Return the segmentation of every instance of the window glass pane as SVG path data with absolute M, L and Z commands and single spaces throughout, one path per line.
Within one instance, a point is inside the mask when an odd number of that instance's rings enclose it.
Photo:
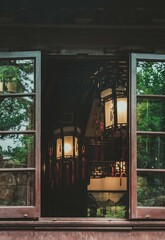
M 32 97 L 14 97 L 16 98 L 9 97 L 5 98 L 1 96 L 0 99 L 0 129 L 1 131 L 16 130 L 16 131 L 20 130 L 24 131 L 25 130 L 30 130 L 34 129 L 34 98 Z
M 2 134 L 4 135 L 0 135 L 0 168 L 18 168 L 34 167 L 34 136 L 31 134 Z
M 34 173 L 30 172 L 0 172 L 0 206 L 30 206 L 34 205 Z
M 165 131 L 165 99 L 157 100 L 159 99 L 150 99 L 138 98 L 137 103 L 137 129 L 143 131 Z
M 88 217 L 105 217 L 118 218 L 122 218 L 126 217 L 126 213 L 127 207 L 126 209 L 127 197 L 126 192 L 88 192 Z
M 138 135 L 137 140 L 137 167 L 140 168 L 148 168 L 152 169 L 156 168 L 157 169 L 161 169 L 165 168 L 165 153 L 164 148 L 165 150 L 165 135 L 164 137 L 158 136 L 142 136 Z
M 156 207 L 160 207 L 165 206 L 165 173 L 158 173 L 160 174 L 152 173 L 138 173 L 137 184 L 137 205 L 139 206 Z
M 13 59 L 10 59 L 6 60 L 1 60 L 0 63 L 0 92 L 5 93 L 29 93 L 34 92 L 34 60 L 32 59 L 25 59 L 19 60 Z
M 164 62 L 144 61 L 138 61 L 137 64 L 137 94 L 157 94 L 164 95 L 165 93 L 165 64 Z

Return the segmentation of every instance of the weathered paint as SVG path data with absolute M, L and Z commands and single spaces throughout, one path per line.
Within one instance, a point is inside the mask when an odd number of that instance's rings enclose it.
M 52 240 L 101 240 L 124 240 L 122 239 L 131 240 L 158 240 L 165 239 L 165 231 L 144 231 L 124 232 L 122 231 L 118 232 L 114 231 L 110 232 L 106 231 L 107 232 L 99 231 L 100 232 L 92 231 L 62 231 L 15 231 L 9 230 L 11 231 L 0 231 L 0 240 Z

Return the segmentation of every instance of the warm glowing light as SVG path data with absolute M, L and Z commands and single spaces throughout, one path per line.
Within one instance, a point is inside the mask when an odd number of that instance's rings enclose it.
M 70 152 L 71 150 L 71 145 L 69 143 L 65 143 L 64 146 L 64 151 L 66 154 Z
M 80 134 L 80 130 L 81 129 L 70 126 L 68 126 L 61 129 L 56 129 L 54 132 L 56 139 L 56 152 L 55 150 L 56 155 L 56 159 L 62 160 L 60 159 L 65 158 L 77 158 L 79 154 L 79 146 L 78 137 Z M 73 135 L 75 134 L 76 136 Z
M 118 98 L 117 101 L 117 108 L 118 120 L 118 124 L 126 124 L 127 122 L 127 99 L 125 98 Z
M 117 104 L 117 110 L 121 113 L 125 112 L 123 113 L 125 113 L 127 109 L 127 105 L 126 101 L 120 100 L 119 100 Z
M 67 158 L 73 157 L 74 154 L 73 149 L 74 151 L 73 146 L 73 136 L 64 136 L 64 157 Z
M 56 156 L 58 159 L 62 157 L 62 139 L 60 138 L 57 139 L 56 148 Z

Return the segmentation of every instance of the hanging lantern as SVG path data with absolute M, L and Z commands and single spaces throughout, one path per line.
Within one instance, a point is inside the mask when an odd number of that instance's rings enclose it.
M 60 128 L 54 131 L 55 139 L 55 145 L 56 159 L 63 159 L 78 158 L 79 156 L 79 143 L 80 129 L 77 127 L 69 126 L 65 126 L 67 127 Z
M 80 130 L 78 127 L 70 126 L 64 126 L 66 127 L 59 128 L 54 131 L 55 141 L 54 150 L 55 154 L 56 166 L 55 173 L 54 173 L 56 177 L 55 183 L 57 188 L 60 182 L 66 187 L 72 185 L 74 185 L 77 174 L 79 170 L 79 163 L 80 165 L 79 158 L 79 144 Z
M 98 106 L 102 110 L 104 117 L 104 123 L 102 123 L 100 140 L 102 144 L 102 150 L 101 158 L 96 158 L 96 162 L 92 160 L 95 158 L 91 158 L 90 163 L 90 177 L 96 178 L 107 177 L 120 177 L 122 183 L 122 177 L 126 175 L 127 169 L 127 153 L 128 149 L 127 142 L 127 117 L 128 113 L 127 106 L 128 93 L 127 89 L 128 81 L 128 69 L 127 60 L 123 59 L 113 58 L 103 64 L 94 74 L 91 78 L 96 84 L 96 98 L 100 100 Z M 96 140 L 95 147 L 96 151 L 96 156 L 98 156 L 98 141 L 97 137 L 99 128 L 97 126 L 96 131 L 97 134 L 95 138 Z M 93 154 L 89 154 L 89 157 Z
M 105 121 L 105 129 L 115 129 L 120 128 L 127 125 L 127 99 L 125 95 L 126 91 L 127 90 L 123 87 L 118 87 L 118 88 L 111 89 L 113 88 L 108 88 L 102 91 L 101 94 L 101 98 L 104 103 Z

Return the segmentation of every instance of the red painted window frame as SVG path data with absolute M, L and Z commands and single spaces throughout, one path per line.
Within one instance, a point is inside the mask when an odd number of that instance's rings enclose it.
M 34 134 L 35 142 L 35 164 L 34 168 L 5 169 L 1 168 L 0 172 L 7 171 L 15 171 L 34 172 L 35 179 L 34 182 L 34 206 L 0 206 L 0 219 L 16 219 L 20 218 L 20 219 L 24 218 L 28 219 L 35 218 L 39 218 L 40 214 L 40 158 L 40 135 L 41 129 L 40 131 L 41 125 L 41 113 L 40 109 L 41 101 L 40 97 L 41 93 L 40 87 L 41 89 L 41 55 L 40 51 L 29 51 L 27 52 L 0 52 L 0 59 L 24 59 L 33 58 L 35 63 L 34 76 L 35 92 L 33 93 L 25 94 L 27 93 L 20 94 L 0 93 L 0 96 L 9 97 L 21 96 L 23 97 L 28 95 L 34 97 L 35 101 L 34 100 L 35 111 L 34 116 L 35 114 L 35 126 L 34 130 L 30 131 L 20 131 L 17 133 L 30 133 Z M 0 134 L 8 134 L 15 133 L 14 131 L 0 131 Z
M 129 194 L 130 198 L 130 219 L 165 219 L 165 207 L 138 207 L 137 204 L 137 173 L 139 172 L 143 172 L 150 173 L 148 172 L 164 173 L 165 175 L 165 169 L 138 169 L 137 166 L 137 135 L 139 134 L 143 134 L 142 131 L 137 131 L 137 127 L 136 122 L 137 124 L 136 115 L 136 105 L 137 101 L 136 86 L 136 72 L 137 60 L 142 60 L 165 61 L 165 55 L 153 54 L 132 53 L 130 56 L 130 109 L 129 113 L 130 129 L 130 184 Z M 149 134 L 152 134 L 156 136 L 158 134 L 164 134 L 165 136 L 165 132 L 153 133 L 146 132 Z

